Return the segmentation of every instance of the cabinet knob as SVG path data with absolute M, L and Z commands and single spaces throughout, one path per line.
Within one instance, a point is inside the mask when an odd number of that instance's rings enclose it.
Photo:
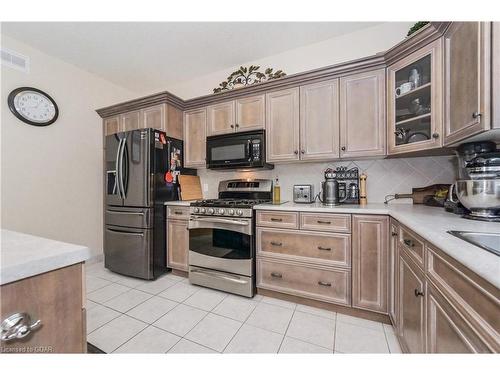
M 472 116 L 474 119 L 479 118 L 481 117 L 481 113 L 480 113 L 476 111 L 474 112 L 473 112 Z
M 397 232 L 393 232 L 390 234 L 394 237 L 397 236 Z
M 301 154 L 305 154 L 305 150 L 301 150 Z
M 235 127 L 238 128 L 239 126 L 239 124 L 235 124 Z
M 343 145 L 341 148 L 342 151 L 345 151 L 346 149 L 345 145 L 344 147 Z
M 233 128 L 234 128 L 234 125 L 231 124 L 230 127 Z
M 294 153 L 296 156 L 298 154 L 298 150 L 295 150 Z
M 425 294 L 417 289 L 414 290 L 415 297 L 423 297 L 424 295 Z

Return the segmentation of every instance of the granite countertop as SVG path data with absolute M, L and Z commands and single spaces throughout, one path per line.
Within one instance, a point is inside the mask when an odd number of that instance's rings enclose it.
M 188 200 L 186 201 L 168 201 L 164 203 L 164 205 L 173 206 L 189 206 L 191 202 L 195 202 L 195 200 Z
M 355 205 L 343 205 L 332 207 L 326 207 L 318 203 L 308 204 L 299 204 L 288 202 L 280 205 L 264 204 L 253 206 L 258 210 L 275 210 L 332 213 L 371 214 L 389 215 L 412 230 L 426 240 L 449 255 L 468 268 L 498 288 L 500 288 L 500 257 L 447 233 L 450 230 L 474 231 L 496 233 L 500 232 L 500 224 L 488 222 L 470 220 L 462 218 L 458 215 L 446 212 L 443 208 L 408 204 L 392 204 L 374 203 L 363 206 Z
M 62 242 L 17 232 L 4 229 L 1 230 L 0 275 L 0 285 L 9 283 L 67 266 L 82 262 L 90 258 L 90 250 L 86 247 Z

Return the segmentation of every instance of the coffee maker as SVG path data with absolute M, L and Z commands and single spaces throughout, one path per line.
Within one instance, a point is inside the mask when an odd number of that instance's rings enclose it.
M 500 150 L 496 150 L 496 143 L 489 141 L 483 142 L 471 142 L 463 144 L 457 147 L 456 152 L 458 159 L 458 180 L 450 187 L 449 200 L 454 203 L 458 203 L 453 198 L 454 193 L 459 201 L 466 209 L 465 218 L 488 221 L 500 221 Z
M 322 182 L 322 192 L 320 195 L 320 200 L 324 205 L 333 206 L 343 203 L 354 204 L 359 204 L 359 171 L 357 167 L 348 170 L 346 167 L 337 167 L 335 170 L 330 168 L 326 169 L 324 172 L 325 181 Z

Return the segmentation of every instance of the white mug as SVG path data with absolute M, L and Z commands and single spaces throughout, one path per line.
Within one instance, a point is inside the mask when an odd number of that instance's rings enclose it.
M 412 90 L 413 88 L 413 83 L 411 82 L 407 82 L 402 84 L 397 88 L 396 89 L 396 96 L 400 96 Z

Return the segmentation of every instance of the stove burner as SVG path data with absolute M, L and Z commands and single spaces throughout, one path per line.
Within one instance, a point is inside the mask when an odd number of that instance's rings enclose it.
M 191 206 L 200 207 L 219 207 L 240 208 L 250 208 L 258 204 L 270 202 L 270 200 L 262 199 L 236 199 L 229 198 L 225 199 L 215 199 L 199 200 L 190 204 Z

